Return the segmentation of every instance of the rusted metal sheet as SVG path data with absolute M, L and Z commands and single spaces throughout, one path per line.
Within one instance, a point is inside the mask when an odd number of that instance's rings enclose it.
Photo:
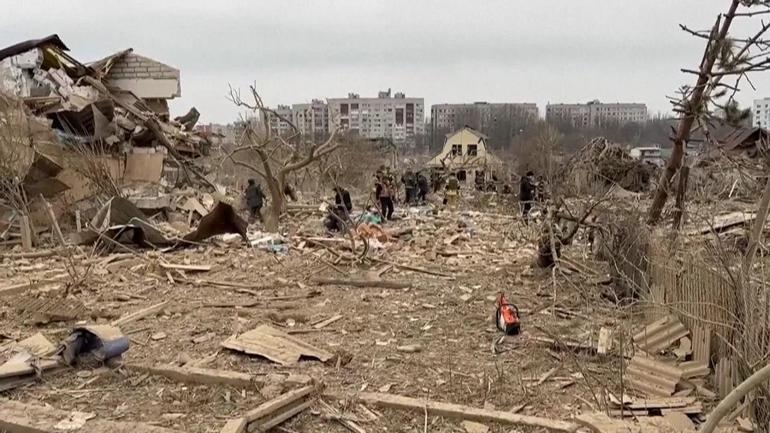
M 676 389 L 676 386 L 682 378 L 682 370 L 670 364 L 658 361 L 643 354 L 637 354 L 632 359 L 626 371 L 626 377 L 631 386 L 641 392 L 649 396 L 662 396 L 667 397 L 673 395 Z
M 634 343 L 642 350 L 650 354 L 656 354 L 674 343 L 685 336 L 689 335 L 689 331 L 685 327 L 675 316 L 667 316 L 649 325 L 644 329 L 633 337 Z

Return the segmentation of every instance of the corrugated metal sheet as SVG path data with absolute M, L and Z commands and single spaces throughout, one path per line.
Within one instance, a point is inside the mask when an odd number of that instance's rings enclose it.
M 698 361 L 707 365 L 710 363 L 711 343 L 711 331 L 709 327 L 705 326 L 696 325 L 692 327 L 692 353 L 694 361 Z
M 649 396 L 670 396 L 674 394 L 677 383 L 682 379 L 682 370 L 670 364 L 658 361 L 641 353 L 633 357 L 626 371 L 626 378 L 633 388 Z
M 649 325 L 644 329 L 633 337 L 634 343 L 642 350 L 650 354 L 656 354 L 668 347 L 683 337 L 689 335 L 689 331 L 685 327 L 675 316 L 667 316 Z

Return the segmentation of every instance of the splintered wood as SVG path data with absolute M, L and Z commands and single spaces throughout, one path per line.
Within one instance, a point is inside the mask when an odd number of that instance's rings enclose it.
M 286 393 L 274 399 L 268 401 L 264 403 L 240 417 L 229 420 L 219 433 L 244 433 L 248 428 L 254 431 L 266 432 L 305 410 L 312 405 L 315 400 L 315 396 L 316 386 L 309 385 Z
M 430 415 L 442 416 L 451 418 L 483 422 L 497 422 L 502 424 L 519 425 L 544 428 L 551 431 L 568 432 L 575 432 L 579 426 L 571 422 L 531 416 L 515 414 L 507 411 L 489 410 L 449 403 L 445 403 L 384 393 L 369 393 L 364 392 L 349 396 L 354 399 L 372 405 L 387 408 L 416 411 L 420 413 L 426 412 Z M 345 396 L 330 394 L 326 396 L 340 400 L 344 400 Z

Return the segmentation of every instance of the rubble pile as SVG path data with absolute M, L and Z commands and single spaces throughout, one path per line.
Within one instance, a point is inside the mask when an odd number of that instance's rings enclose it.
M 632 192 L 640 192 L 649 190 L 650 182 L 654 180 L 657 167 L 652 164 L 632 158 L 627 150 L 620 145 L 612 142 L 603 137 L 596 137 L 569 159 L 566 172 L 577 180 L 586 181 L 595 180 L 610 186 L 615 185 Z
M 68 48 L 56 34 L 42 39 L 27 41 L 0 50 L 0 109 L 11 114 L 23 128 L 5 124 L 4 131 L 18 131 L 14 140 L 3 134 L 3 156 L 29 160 L 25 164 L 15 163 L 23 192 L 29 202 L 29 215 L 32 231 L 50 226 L 51 220 L 46 209 L 46 202 L 52 206 L 56 219 L 66 215 L 68 221 L 74 220 L 77 213 L 92 211 L 91 215 L 81 215 L 88 220 L 105 200 L 127 188 L 133 190 L 132 201 L 139 203 L 145 198 L 144 188 L 165 185 L 164 195 L 185 185 L 202 186 L 212 192 L 215 184 L 204 175 L 205 167 L 195 161 L 209 153 L 211 143 L 208 137 L 193 130 L 200 113 L 194 108 L 186 115 L 171 121 L 165 99 L 139 97 L 135 82 L 157 78 L 155 87 L 170 87 L 169 96 L 178 93 L 178 73 L 169 67 L 134 54 L 128 49 L 90 64 L 82 63 L 68 54 Z M 5 209 L 0 216 L 0 225 L 7 227 L 19 224 L 14 207 L 5 197 L 0 197 Z M 130 68 L 137 59 L 156 66 Z M 147 202 L 159 203 L 158 195 L 149 193 Z M 135 71 L 136 80 L 125 79 L 127 71 Z M 6 234 L 4 241 L 21 241 Z M 167 203 L 155 209 L 169 208 Z

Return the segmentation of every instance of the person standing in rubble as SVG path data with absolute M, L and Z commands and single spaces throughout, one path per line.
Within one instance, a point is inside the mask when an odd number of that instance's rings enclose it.
M 377 184 L 375 190 L 375 195 L 379 198 L 383 220 L 390 220 L 394 211 L 393 198 L 393 186 L 392 177 L 385 175 Z
M 459 198 L 460 190 L 460 186 L 459 181 L 455 173 L 451 173 L 448 178 L 446 183 L 445 190 L 444 204 L 446 204 L 450 210 L 455 210 L 457 206 Z
M 411 170 L 407 170 L 401 179 L 405 189 L 405 204 L 409 204 L 415 201 L 417 193 L 417 179 L 415 173 Z
M 417 178 L 418 197 L 417 198 L 419 204 L 425 204 L 426 200 L 427 193 L 429 192 L 429 183 L 427 177 L 422 173 L 418 173 Z
M 527 225 L 529 221 L 529 214 L 531 210 L 537 194 L 536 182 L 533 171 L 529 171 L 520 179 L 519 200 L 522 216 Z
M 248 185 L 245 191 L 246 200 L 250 213 L 250 222 L 254 222 L 257 218 L 260 222 L 262 221 L 261 210 L 264 200 L 264 195 L 259 184 L 253 178 L 248 180 Z
M 326 227 L 331 231 L 342 231 L 344 228 L 344 224 L 350 219 L 349 216 L 353 208 L 350 193 L 345 189 L 337 185 L 333 190 L 335 194 L 335 205 L 330 210 L 330 214 L 327 220 Z

